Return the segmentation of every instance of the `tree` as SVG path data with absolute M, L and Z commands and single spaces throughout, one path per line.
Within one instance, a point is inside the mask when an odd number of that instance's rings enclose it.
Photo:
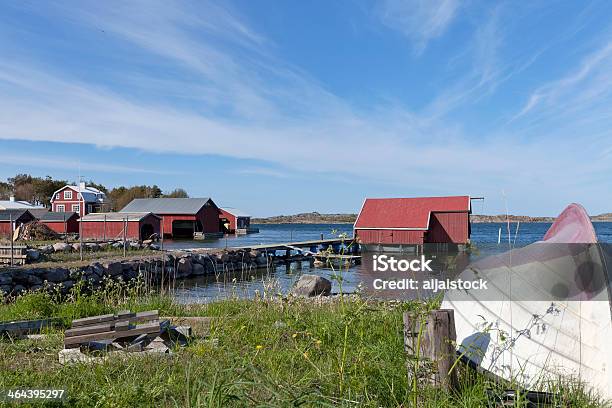
M 189 196 L 185 189 L 180 188 L 176 188 L 168 194 L 165 194 L 164 197 L 169 198 L 189 198 Z

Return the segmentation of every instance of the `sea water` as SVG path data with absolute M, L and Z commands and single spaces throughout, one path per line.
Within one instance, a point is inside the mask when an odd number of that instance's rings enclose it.
M 177 282 L 176 297 L 180 302 L 191 303 L 209 302 L 213 300 L 240 297 L 248 297 L 279 294 L 286 294 L 301 275 L 306 273 L 324 276 L 332 281 L 332 291 L 350 293 L 355 291 L 362 279 L 362 267 L 358 265 L 340 271 L 327 268 L 315 268 L 310 266 L 308 262 L 294 262 L 287 266 L 283 265 L 268 270 L 263 269 L 220 274 L 216 276 L 206 276 Z M 338 237 L 341 233 L 352 237 L 352 224 L 261 224 L 252 226 L 259 228 L 259 233 L 201 241 L 165 241 L 164 248 L 169 249 L 204 248 L 218 248 L 303 241 Z M 521 247 L 541 240 L 551 224 L 547 223 L 510 223 L 509 228 L 506 223 L 474 223 L 471 227 L 471 240 L 479 257 L 507 251 L 511 247 Z M 612 243 L 612 223 L 593 223 L 600 243 Z M 501 228 L 501 243 L 498 242 Z

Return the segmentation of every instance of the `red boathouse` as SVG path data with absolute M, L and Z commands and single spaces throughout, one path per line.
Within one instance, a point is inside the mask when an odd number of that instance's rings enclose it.
M 467 244 L 470 238 L 470 227 L 469 216 L 471 212 L 470 196 L 451 196 L 449 197 L 391 198 L 370 198 L 366 199 L 354 225 L 354 236 L 361 244 L 418 245 L 433 243 Z
M 148 239 L 154 234 L 160 234 L 160 227 L 161 217 L 151 213 L 132 213 L 122 212 L 120 213 L 93 213 L 85 215 L 79 219 L 83 239 L 92 240 L 101 240 L 122 239 L 124 236 L 124 230 L 126 239 L 141 241 Z
M 36 220 L 45 225 L 55 232 L 60 234 L 67 233 L 78 233 L 79 226 L 78 222 L 79 216 L 76 212 L 52 212 L 47 209 L 35 209 L 30 211 Z
M 150 199 L 135 199 L 120 211 L 120 213 L 129 212 L 150 212 L 160 216 L 162 219 L 162 230 L 164 235 L 168 237 L 193 239 L 195 235 L 202 234 L 220 234 L 219 209 L 215 203 L 209 198 L 152 198 Z

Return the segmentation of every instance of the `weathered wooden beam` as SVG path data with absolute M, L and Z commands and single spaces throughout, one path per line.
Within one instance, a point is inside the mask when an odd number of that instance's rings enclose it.
M 73 328 L 90 325 L 94 325 L 107 322 L 112 322 L 113 325 L 118 322 L 123 321 L 128 321 L 132 323 L 139 323 L 157 320 L 159 319 L 159 312 L 156 310 L 134 313 L 127 311 L 120 312 L 117 316 L 113 314 L 102 315 L 78 319 L 73 320 L 72 325 Z
M 113 330 L 113 324 L 109 322 L 104 324 L 82 326 L 75 328 L 66 330 L 64 334 L 65 337 L 69 337 L 82 335 L 95 333 L 106 332 Z
M 115 331 L 115 330 L 107 332 L 90 334 L 78 336 L 66 337 L 64 339 L 64 346 L 72 346 L 92 341 L 124 338 L 137 336 L 142 334 L 159 333 L 160 331 L 160 323 L 149 323 L 141 325 L 129 330 L 123 331 Z
M 457 386 L 457 377 L 455 371 L 450 371 L 457 359 L 456 350 L 456 336 L 454 320 L 454 311 L 449 309 L 431 311 L 426 316 L 413 313 L 407 313 L 403 314 L 405 350 L 408 356 L 408 375 L 411 383 L 416 380 L 420 384 L 427 384 L 443 388 L 448 390 Z
M 11 335 L 20 335 L 34 333 L 38 333 L 44 329 L 44 328 L 51 327 L 58 321 L 55 319 L 38 319 L 36 320 L 27 320 L 4 322 L 0 322 L 0 334 L 5 333 Z

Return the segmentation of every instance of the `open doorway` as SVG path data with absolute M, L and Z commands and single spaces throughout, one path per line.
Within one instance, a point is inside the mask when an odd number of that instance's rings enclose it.
M 196 225 L 195 221 L 189 220 L 176 220 L 172 222 L 172 235 L 174 239 L 193 239 L 195 230 L 196 230 Z
M 141 226 L 140 236 L 141 240 L 145 240 L 150 239 L 150 238 L 155 232 L 154 226 L 148 223 L 146 223 Z

